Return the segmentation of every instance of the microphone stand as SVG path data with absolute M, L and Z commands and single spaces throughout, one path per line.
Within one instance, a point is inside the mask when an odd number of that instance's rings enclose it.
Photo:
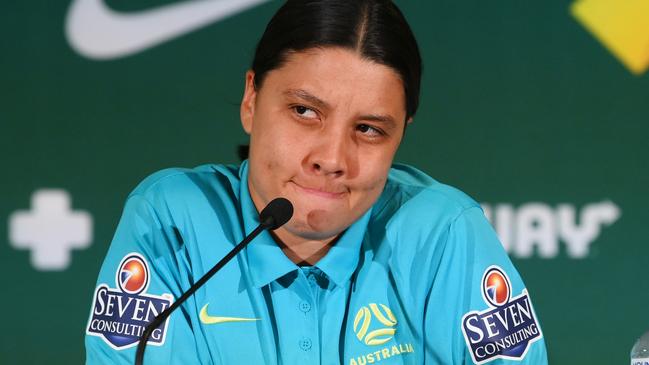
M 289 221 L 293 213 L 293 207 L 290 201 L 284 198 L 279 197 L 272 200 L 259 214 L 259 219 L 261 223 L 211 269 L 174 302 L 172 305 L 160 313 L 145 329 L 140 339 L 137 347 L 135 365 L 142 365 L 147 342 L 153 331 L 163 323 L 170 315 L 177 308 L 192 295 L 226 264 L 257 236 L 265 229 L 275 230 Z
M 160 313 L 145 329 L 141 337 L 137 347 L 135 365 L 142 365 L 147 342 L 152 332 L 164 322 L 177 307 L 178 307 L 192 295 L 206 282 L 245 247 L 250 242 L 265 229 L 269 227 L 268 222 L 263 222 L 257 227 L 236 246 L 202 277 L 169 307 Z

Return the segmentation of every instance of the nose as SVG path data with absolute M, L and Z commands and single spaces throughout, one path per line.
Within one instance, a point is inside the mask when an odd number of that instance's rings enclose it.
M 349 137 L 345 135 L 344 131 L 323 131 L 316 139 L 312 149 L 305 162 L 309 172 L 316 175 L 321 175 L 331 177 L 339 177 L 345 175 L 348 169 L 348 162 L 351 146 L 348 140 Z

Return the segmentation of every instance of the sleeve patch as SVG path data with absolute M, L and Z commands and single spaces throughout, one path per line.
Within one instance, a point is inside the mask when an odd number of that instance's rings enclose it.
M 122 350 L 136 345 L 148 324 L 160 313 L 172 304 L 173 298 L 172 294 L 155 295 L 147 294 L 150 278 L 149 266 L 145 258 L 138 253 L 133 252 L 124 256 L 116 270 L 115 281 L 115 289 L 103 283 L 96 288 L 93 299 L 92 312 L 86 331 L 87 335 L 98 336 L 115 350 Z M 169 318 L 153 332 L 147 344 L 162 346 L 164 342 Z
M 540 329 L 527 290 L 523 289 L 519 295 L 512 297 L 512 286 L 509 278 L 503 269 L 497 266 L 491 266 L 486 269 L 481 282 L 482 297 L 489 307 L 482 311 L 471 311 L 465 314 L 462 319 L 462 329 L 466 343 L 474 363 L 481 364 L 500 358 L 514 360 L 520 360 L 524 358 L 531 344 L 543 337 Z

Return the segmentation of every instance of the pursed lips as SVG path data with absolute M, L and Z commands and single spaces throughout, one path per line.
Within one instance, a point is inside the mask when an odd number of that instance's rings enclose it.
M 339 187 L 335 188 L 330 187 L 318 188 L 308 187 L 300 184 L 294 181 L 291 181 L 295 186 L 306 193 L 325 198 L 332 199 L 336 199 L 340 198 L 346 194 L 347 190 L 343 188 Z

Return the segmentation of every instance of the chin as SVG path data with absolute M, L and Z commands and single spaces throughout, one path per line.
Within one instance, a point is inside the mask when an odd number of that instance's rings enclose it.
M 285 227 L 287 231 L 296 236 L 311 240 L 323 240 L 335 237 L 345 230 L 348 226 L 341 227 L 330 222 L 321 222 L 321 224 L 316 225 L 312 222 L 310 222 L 300 219 L 294 222 L 289 222 Z

